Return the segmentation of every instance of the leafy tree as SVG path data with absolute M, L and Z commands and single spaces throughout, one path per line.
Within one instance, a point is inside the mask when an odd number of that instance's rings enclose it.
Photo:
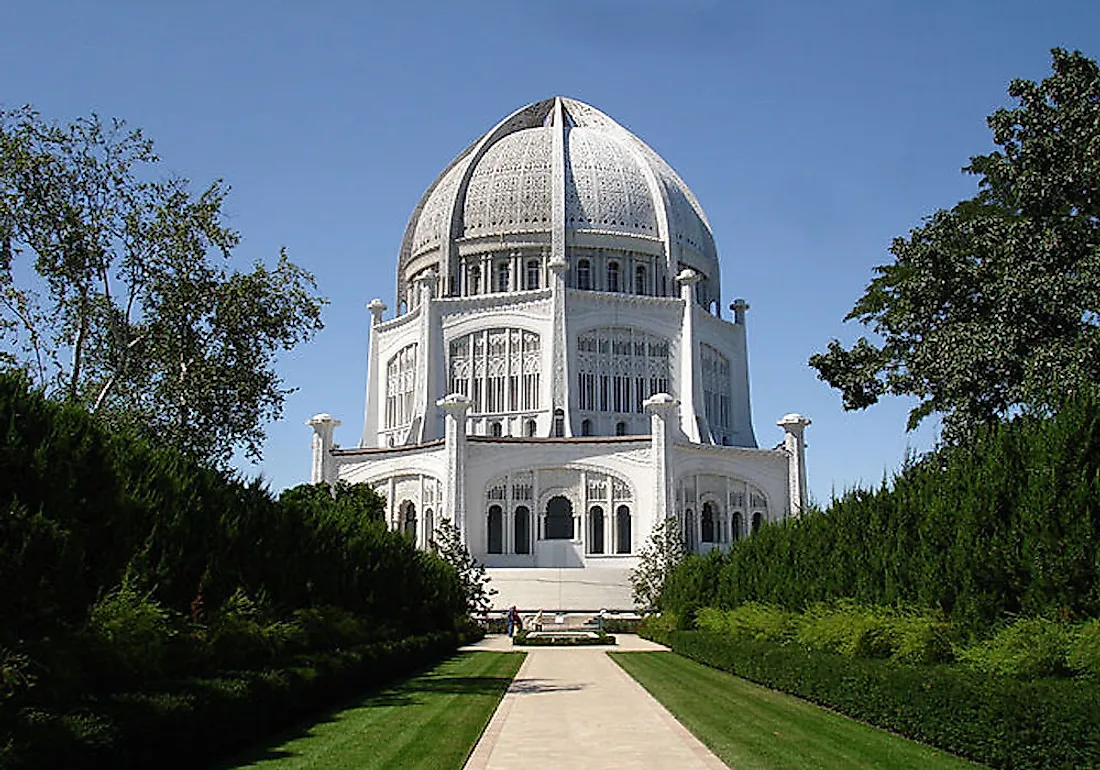
M 432 541 L 432 547 L 440 558 L 455 570 L 465 599 L 468 615 L 481 615 L 491 610 L 491 596 L 496 594 L 497 590 L 489 587 L 490 579 L 487 574 L 486 567 L 471 555 L 457 526 L 448 519 L 442 519 L 437 526 Z
M 1100 144 L 1100 68 L 1080 53 L 1053 49 L 1053 75 L 1039 83 L 1015 79 L 1007 90 L 1019 105 L 998 110 L 986 120 L 1000 150 L 973 158 L 964 171 L 979 176 L 979 194 L 947 210 L 940 210 L 891 246 L 894 263 L 875 268 L 876 275 L 848 316 L 871 328 L 883 341 L 877 345 L 863 336 L 850 349 L 833 339 L 826 352 L 809 359 L 821 378 L 842 392 L 845 409 L 864 409 L 886 394 L 916 396 L 920 401 L 909 415 L 909 429 L 934 412 L 943 415 L 945 439 L 961 437 L 976 424 L 995 422 L 1020 411 L 1051 412 L 1067 395 L 1094 387 L 1100 380 Z
M 216 464 L 225 464 L 237 447 L 257 459 L 264 436 L 262 424 L 279 416 L 288 391 L 274 370 L 275 353 L 293 348 L 321 328 L 321 300 L 312 277 L 281 253 L 273 268 L 257 263 L 247 272 L 232 271 L 226 264 L 240 236 L 224 224 L 223 205 L 229 189 L 218 179 L 196 195 L 185 178 L 162 172 L 151 141 L 119 120 L 105 122 L 95 115 L 63 125 L 46 122 L 30 107 L 0 112 L 0 363 L 24 366 L 50 393 L 126 424 Z
M 632 587 L 632 598 L 636 605 L 645 610 L 655 610 L 658 606 L 661 593 L 668 577 L 676 566 L 681 562 L 686 554 L 686 548 L 680 532 L 679 525 L 675 517 L 668 517 L 653 529 L 639 555 L 638 566 L 631 570 L 629 576 Z

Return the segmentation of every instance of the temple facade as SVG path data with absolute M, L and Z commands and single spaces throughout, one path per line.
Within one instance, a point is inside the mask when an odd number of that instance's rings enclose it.
M 497 606 L 572 610 L 631 609 L 628 575 L 655 524 L 675 516 L 689 550 L 721 548 L 769 521 L 799 514 L 805 503 L 804 417 L 792 413 L 779 420 L 781 443 L 770 449 L 758 448 L 751 418 L 744 299 L 734 299 L 724 317 L 719 262 L 711 229 L 697 199 L 670 166 L 638 138 L 597 109 L 575 100 L 555 97 L 518 109 L 465 149 L 433 182 L 414 209 L 399 252 L 394 315 L 379 298 L 372 301 L 365 420 L 358 448 L 340 448 L 333 440 L 338 421 L 326 413 L 314 416 L 312 482 L 368 482 L 387 499 L 389 522 L 426 548 L 439 521 L 449 519 L 459 527 L 472 554 L 489 566 Z

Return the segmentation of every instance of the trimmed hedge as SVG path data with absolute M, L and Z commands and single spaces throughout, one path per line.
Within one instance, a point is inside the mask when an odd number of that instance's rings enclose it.
M 832 501 L 828 509 L 763 527 L 749 538 L 733 543 L 727 552 L 686 558 L 674 569 L 662 589 L 659 606 L 689 624 L 700 607 L 731 609 L 751 600 L 798 611 L 816 603 L 849 599 L 865 605 L 920 607 L 938 610 L 967 634 L 981 635 L 1009 616 L 1086 619 L 1100 616 L 1100 396 L 1086 395 L 1066 404 L 1054 417 L 1021 417 L 1011 422 L 976 430 L 967 444 L 942 448 L 908 464 L 892 482 L 872 491 L 853 490 Z
M 14 769 L 46 767 L 85 768 L 193 768 L 222 755 L 242 749 L 323 709 L 340 703 L 365 690 L 403 677 L 453 653 L 460 641 L 455 632 L 441 632 L 395 641 L 297 656 L 286 667 L 261 670 L 224 672 L 217 677 L 184 679 L 149 690 L 83 698 L 62 712 L 27 707 L 16 714 L 11 736 L 0 735 L 0 767 Z
M 512 638 L 513 645 L 518 646 L 577 646 L 616 645 L 615 637 L 606 633 L 597 631 L 594 636 L 553 636 L 537 635 L 532 637 L 528 631 L 521 631 Z M 551 635 L 555 632 L 544 632 Z
M 1059 679 L 1024 681 L 1009 677 L 990 676 L 953 665 L 909 665 L 888 660 L 857 658 L 808 650 L 795 645 L 779 646 L 767 642 L 731 641 L 722 635 L 704 631 L 673 631 L 666 642 L 678 653 L 704 664 L 836 710 L 841 713 L 964 757 L 1000 768 L 1100 767 L 1100 685 L 1091 682 Z

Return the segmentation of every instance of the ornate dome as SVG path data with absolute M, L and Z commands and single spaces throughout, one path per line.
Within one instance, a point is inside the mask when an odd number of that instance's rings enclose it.
M 640 250 L 664 261 L 673 275 L 679 264 L 698 268 L 718 280 L 717 256 L 710 227 L 696 198 L 672 168 L 647 145 L 599 110 L 573 99 L 555 97 L 522 107 L 465 149 L 432 183 L 413 212 L 404 237 L 398 266 L 398 297 L 403 295 L 407 280 L 429 266 L 446 276 L 452 272 L 460 252 L 466 254 L 485 248 L 505 248 L 517 244 L 544 244 L 549 255 L 551 242 L 562 243 L 563 259 L 571 259 L 573 244 Z

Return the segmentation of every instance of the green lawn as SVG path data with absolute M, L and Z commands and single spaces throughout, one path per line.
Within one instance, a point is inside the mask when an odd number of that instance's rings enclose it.
M 852 720 L 783 693 L 776 692 L 669 652 L 608 654 L 730 767 L 746 770 L 753 768 L 875 768 L 971 768 L 975 765 L 926 746 Z
M 295 770 L 299 768 L 354 769 L 449 768 L 460 770 L 524 658 L 523 653 L 465 652 L 410 680 L 371 695 L 298 730 L 296 734 L 250 752 L 222 768 L 262 768 L 266 770 Z

